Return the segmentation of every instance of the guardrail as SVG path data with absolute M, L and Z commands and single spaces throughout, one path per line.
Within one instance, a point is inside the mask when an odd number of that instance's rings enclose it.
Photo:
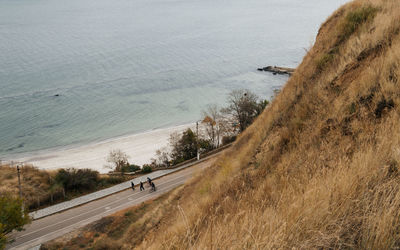
M 206 155 L 204 154 L 199 161 L 190 160 L 180 164 L 180 165 L 173 168 L 161 169 L 136 178 L 132 180 L 127 181 L 105 189 L 101 190 L 67 201 L 42 209 L 29 213 L 34 220 L 48 216 L 52 214 L 60 212 L 78 206 L 82 205 L 87 203 L 116 193 L 131 188 L 131 181 L 133 181 L 137 186 L 140 181 L 146 182 L 145 178 L 147 176 L 154 180 L 162 177 L 182 170 L 197 164 L 201 162 L 207 161 L 207 158 L 212 157 L 212 155 L 216 154 L 232 145 L 230 144 L 213 151 Z
M 200 154 L 200 160 L 212 155 L 216 154 L 224 150 L 225 149 L 230 147 L 233 143 L 230 143 L 210 151 L 203 154 Z M 197 157 L 190 159 L 172 166 L 159 168 L 153 169 L 153 171 L 159 170 L 174 169 L 197 161 Z M 139 171 L 131 172 L 123 172 L 125 173 L 117 172 L 111 172 L 107 174 L 114 175 L 121 175 L 121 174 L 125 175 L 129 175 L 140 174 L 141 172 L 141 170 L 137 170 Z

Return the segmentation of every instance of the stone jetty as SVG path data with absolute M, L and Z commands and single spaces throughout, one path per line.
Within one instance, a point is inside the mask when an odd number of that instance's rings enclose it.
M 256 70 L 263 71 L 272 72 L 274 75 L 279 74 L 283 74 L 292 75 L 294 73 L 295 69 L 291 68 L 284 67 L 272 66 L 268 66 L 263 68 L 259 68 Z

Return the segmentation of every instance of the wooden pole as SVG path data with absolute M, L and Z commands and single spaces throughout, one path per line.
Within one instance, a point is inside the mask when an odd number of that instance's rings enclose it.
M 196 137 L 197 135 L 196 142 L 197 160 L 201 159 L 200 158 L 199 149 L 199 145 L 198 141 L 199 141 L 198 124 L 198 121 L 196 121 Z
M 19 195 L 22 200 L 22 189 L 21 185 L 20 172 L 20 168 L 18 164 L 17 165 L 18 180 L 19 190 Z M 13 162 L 10 163 L 13 164 Z

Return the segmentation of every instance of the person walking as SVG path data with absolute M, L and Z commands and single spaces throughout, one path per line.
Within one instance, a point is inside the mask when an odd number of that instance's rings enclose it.
M 151 185 L 152 190 L 155 191 L 156 191 L 156 188 L 154 182 L 152 182 Z
M 131 186 L 132 190 L 135 190 L 134 184 L 132 180 L 131 182 Z
M 142 180 L 141 182 L 140 180 L 140 191 L 145 190 L 143 184 Z
M 149 186 L 151 186 L 152 181 L 148 176 L 147 179 Z

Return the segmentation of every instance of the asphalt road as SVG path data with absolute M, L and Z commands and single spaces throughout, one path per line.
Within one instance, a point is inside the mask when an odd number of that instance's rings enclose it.
M 154 181 L 157 188 L 157 192 L 151 192 L 149 187 L 145 186 L 146 190 L 140 192 L 138 186 L 133 190 L 129 189 L 89 203 L 40 219 L 34 221 L 30 224 L 26 226 L 24 231 L 13 233 L 10 238 L 15 241 L 7 245 L 6 249 L 29 249 L 43 243 L 61 236 L 106 216 L 129 207 L 139 204 L 147 200 L 153 199 L 181 185 L 196 173 L 211 165 L 215 158 L 210 159 L 193 166 L 180 171 L 160 178 Z

